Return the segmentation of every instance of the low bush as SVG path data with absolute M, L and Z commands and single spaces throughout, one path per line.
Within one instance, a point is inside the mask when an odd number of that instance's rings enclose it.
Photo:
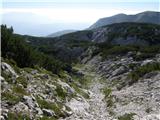
M 7 92 L 2 92 L 1 96 L 2 98 L 2 100 L 8 100 L 6 101 L 10 104 L 8 105 L 14 105 L 18 103 L 22 98 L 19 96 L 14 95 L 13 93 Z
M 118 120 L 134 120 L 133 117 L 135 114 L 136 113 L 128 113 L 130 114 L 125 114 L 122 116 L 118 117 Z
M 146 74 L 153 71 L 159 71 L 160 69 L 160 63 L 156 62 L 154 63 L 149 63 L 143 66 L 138 67 L 138 68 L 130 73 L 129 76 L 131 79 L 130 83 L 129 84 L 131 85 L 137 81 L 138 81 L 138 79 L 142 77 Z

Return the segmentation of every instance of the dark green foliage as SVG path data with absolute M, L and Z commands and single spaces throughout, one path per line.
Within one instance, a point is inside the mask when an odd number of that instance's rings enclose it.
M 54 117 L 44 116 L 43 117 L 38 119 L 39 120 L 56 120 L 58 119 Z
M 143 23 L 132 23 L 126 22 L 128 23 L 123 22 L 125 23 L 118 23 L 106 26 L 103 27 L 109 27 L 107 28 L 111 31 L 108 35 L 108 40 L 111 41 L 116 38 L 120 37 L 125 38 L 129 36 L 132 37 L 130 36 L 135 37 L 137 37 L 137 39 L 144 40 L 148 42 L 149 42 L 150 45 L 157 45 L 155 44 L 160 43 L 160 34 L 156 31 L 160 29 L 160 25 L 151 24 Z
M 7 120 L 30 120 L 29 115 L 24 115 L 20 113 L 12 113 L 10 112 L 9 111 Z
M 144 60 L 148 58 L 153 58 L 155 55 L 155 53 L 142 53 L 139 55 L 135 55 L 133 58 L 135 59 L 133 60 L 140 61 Z
M 28 95 L 28 94 L 25 89 L 20 86 L 14 85 L 13 88 L 13 92 L 19 95 Z
M 65 69 L 66 68 L 66 64 L 63 64 L 61 61 L 57 60 L 51 56 L 45 55 L 44 53 L 38 52 L 38 51 L 34 49 L 23 40 L 23 37 L 16 35 L 13 34 L 13 28 L 7 28 L 6 25 L 1 25 L 2 37 L 2 57 L 9 59 L 11 59 L 15 61 L 17 65 L 17 66 L 22 67 L 33 67 L 37 65 L 46 69 L 53 72 L 54 73 L 58 74 L 61 69 Z
M 104 59 L 108 57 L 106 56 L 115 55 L 113 56 L 118 55 L 124 55 L 128 53 L 129 52 L 134 52 L 133 56 L 132 54 L 133 59 L 138 61 L 141 60 L 145 60 L 145 59 L 154 57 L 157 53 L 160 53 L 160 45 L 146 46 L 142 46 L 130 45 L 124 46 L 126 45 L 113 45 L 106 43 L 99 43 L 98 45 L 97 43 L 97 47 L 99 48 L 98 52 L 99 51 L 100 54 L 101 52 L 101 55 Z M 139 52 L 141 53 L 138 55 L 134 54 L 136 53 Z
M 63 106 L 62 104 L 58 103 L 54 103 L 43 100 L 39 98 L 36 99 L 41 108 L 49 109 L 54 111 L 56 115 L 56 117 L 64 117 L 65 115 L 61 110 Z
M 103 91 L 104 95 L 105 93 L 105 98 L 109 97 L 111 95 L 112 91 L 112 89 L 108 88 L 104 88 Z
M 132 80 L 128 83 L 131 85 L 137 81 L 138 81 L 139 78 L 144 76 L 146 74 L 153 71 L 160 71 L 160 63 L 149 63 L 143 66 L 139 67 L 135 70 L 129 74 L 129 76 Z
M 32 53 L 30 47 L 25 44 L 24 41 L 20 40 L 19 37 L 14 37 L 13 34 L 13 28 L 8 28 L 4 25 L 2 25 L 1 28 L 2 34 L 1 32 L 2 36 L 1 42 L 2 44 L 2 57 L 7 58 L 11 58 L 16 61 L 17 65 L 21 67 L 29 66 L 33 66 L 32 55 Z
M 16 79 L 16 81 L 18 84 L 22 84 L 24 88 L 26 88 L 28 83 L 27 79 L 25 78 L 26 77 L 20 76 Z
M 63 100 L 65 100 L 65 99 L 67 96 L 67 91 L 60 86 L 57 86 L 55 90 L 58 96 L 59 97 Z
M 99 49 L 99 53 L 100 52 L 102 57 L 105 58 L 110 55 L 124 55 L 130 51 L 136 51 L 138 49 L 137 46 L 133 46 L 129 45 L 127 46 L 123 46 L 111 45 L 107 43 L 103 43 L 105 44 L 98 44 Z
M 103 93 L 104 93 L 107 105 L 107 107 L 112 107 L 114 105 L 112 93 L 112 89 L 111 88 L 107 88 L 107 87 L 103 89 Z
M 2 100 L 7 100 L 8 104 L 10 105 L 14 105 L 20 101 L 21 99 L 21 97 L 17 96 L 12 93 L 8 92 L 2 92 L 1 96 Z
M 135 114 L 136 113 L 128 113 L 130 114 L 125 114 L 122 116 L 118 117 L 118 120 L 134 120 L 133 117 Z

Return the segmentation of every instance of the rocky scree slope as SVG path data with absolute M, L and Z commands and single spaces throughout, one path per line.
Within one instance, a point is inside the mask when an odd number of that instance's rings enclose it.
M 2 59 L 1 68 L 2 72 L 0 80 L 1 80 L 1 105 L 2 109 L 1 110 L 1 120 L 25 120 L 23 119 L 30 120 L 34 119 L 39 120 L 54 120 L 67 117 L 73 114 L 73 110 L 65 103 L 69 102 L 72 99 L 79 100 L 81 99 L 82 101 L 88 98 L 88 93 L 87 91 L 83 89 L 82 84 L 74 77 L 76 79 L 72 79 L 72 76 L 70 75 L 66 72 L 62 72 L 59 76 L 41 68 L 20 68 L 10 62 L 10 61 Z M 79 80 L 83 75 L 80 73 L 76 72 L 75 74 L 79 76 Z
M 160 56 L 158 53 L 155 57 L 149 58 L 148 58 L 138 61 L 134 59 L 133 55 L 138 53 L 130 52 L 128 52 L 128 53 L 124 55 L 108 56 L 108 58 L 104 59 L 99 55 L 97 55 L 90 59 L 90 55 L 86 56 L 89 52 L 90 54 L 93 49 L 90 48 L 85 55 L 85 57 L 81 57 L 84 59 L 81 59 L 82 63 L 88 64 L 90 66 L 95 69 L 97 75 L 100 75 L 104 85 L 103 90 L 105 96 L 106 106 L 108 112 L 111 117 L 112 120 L 160 120 L 160 94 L 159 96 L 160 88 Z M 103 120 L 108 120 L 111 118 L 107 117 L 109 118 L 107 118 Z

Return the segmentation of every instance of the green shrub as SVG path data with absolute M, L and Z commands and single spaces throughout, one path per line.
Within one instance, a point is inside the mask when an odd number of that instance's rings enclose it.
M 133 117 L 135 114 L 136 113 L 128 113 L 130 114 L 125 114 L 122 116 L 118 117 L 118 120 L 134 120 Z
M 9 111 L 7 120 L 30 120 L 30 119 L 28 115 L 24 115 L 20 113 L 14 113 L 10 112 Z
M 139 55 L 137 55 L 132 58 L 137 61 L 141 61 L 146 59 L 149 58 L 153 58 L 155 55 L 155 53 L 142 53 Z
M 7 100 L 10 105 L 14 105 L 18 103 L 22 98 L 19 96 L 12 94 L 14 93 L 6 92 L 2 92 L 2 95 L 1 93 L 2 100 Z
M 74 83 L 69 84 L 74 88 L 75 91 L 84 97 L 84 98 L 89 99 L 90 95 L 89 97 L 88 93 L 85 92 L 79 87 Z
M 13 92 L 20 95 L 28 95 L 28 94 L 25 89 L 20 86 L 14 85 L 13 88 Z
M 38 103 L 41 108 L 49 109 L 53 110 L 58 117 L 62 117 L 65 116 L 63 112 L 61 110 L 63 106 L 63 105 L 59 103 L 55 103 L 46 101 L 39 98 L 36 99 Z
M 63 100 L 65 100 L 68 95 L 66 90 L 64 88 L 63 90 L 61 86 L 57 86 L 55 90 L 57 94 L 57 96 Z
M 105 96 L 107 107 L 112 107 L 114 103 L 113 100 L 113 96 L 111 95 L 112 93 L 112 89 L 111 88 L 107 88 L 107 87 L 103 89 L 103 92 Z
M 2 36 L 1 40 L 2 46 L 2 56 L 3 58 L 11 60 L 17 62 L 14 64 L 21 68 L 28 67 L 35 68 L 33 67 L 37 65 L 46 69 L 53 72 L 53 73 L 58 74 L 63 68 L 63 71 L 66 67 L 66 63 L 62 63 L 59 59 L 55 59 L 52 54 L 52 56 L 44 53 L 37 50 L 35 50 L 35 48 L 27 43 L 22 36 L 13 34 L 13 28 L 7 28 L 7 26 L 5 25 L 1 25 Z
M 24 87 L 25 88 L 26 88 L 28 83 L 27 79 L 23 76 L 19 76 L 16 81 L 18 84 L 22 84 Z
M 149 63 L 143 66 L 141 66 L 135 70 L 130 73 L 129 76 L 132 80 L 131 80 L 129 84 L 131 85 L 137 81 L 138 81 L 139 78 L 144 76 L 146 74 L 153 71 L 159 71 L 160 69 L 160 63 L 156 62 L 154 63 Z
M 112 91 L 112 89 L 110 88 L 104 88 L 103 91 L 104 95 L 105 93 L 105 98 L 109 97 L 111 95 Z
M 43 117 L 38 119 L 39 120 L 56 120 L 58 119 L 54 117 L 44 116 Z

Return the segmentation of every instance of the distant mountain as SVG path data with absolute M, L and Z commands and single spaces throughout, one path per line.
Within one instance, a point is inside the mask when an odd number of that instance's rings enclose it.
M 63 35 L 59 37 L 51 38 L 29 37 L 25 37 L 26 40 L 31 44 L 34 46 L 38 46 L 45 45 L 50 47 L 51 49 L 54 45 L 57 49 L 57 47 L 63 48 L 64 47 L 68 48 L 69 47 L 78 47 L 82 45 L 83 46 L 88 44 L 88 42 L 97 43 L 101 43 L 105 42 L 109 44 L 118 45 L 155 45 L 160 44 L 160 25 L 148 23 L 141 23 L 129 22 L 125 22 L 123 23 L 117 23 L 101 27 L 91 30 L 87 30 L 79 31 Z
M 47 37 L 57 37 L 67 34 L 78 31 L 76 30 L 62 30 L 64 31 L 59 31 L 48 35 Z
M 143 12 L 138 14 L 133 15 L 119 14 L 109 17 L 99 19 L 98 21 L 91 26 L 90 25 L 89 29 L 93 29 L 103 26 L 115 23 L 128 22 L 134 22 L 143 23 L 147 23 L 160 24 L 160 12 L 146 11 L 147 12 Z

